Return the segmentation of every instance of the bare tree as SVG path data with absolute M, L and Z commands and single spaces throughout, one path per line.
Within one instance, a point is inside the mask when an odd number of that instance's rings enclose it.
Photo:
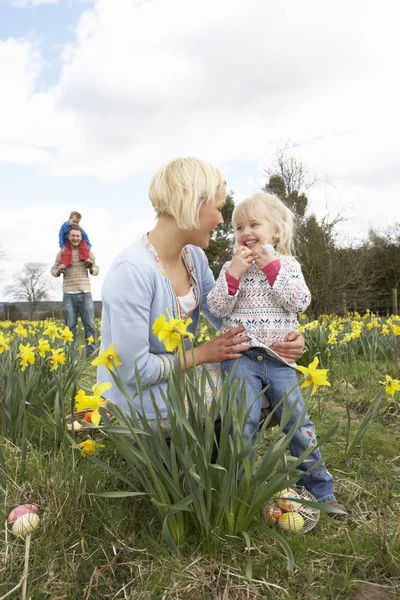
M 52 288 L 52 283 L 48 280 L 47 267 L 44 263 L 33 263 L 25 263 L 22 273 L 16 277 L 15 284 L 7 286 L 6 291 L 15 301 L 24 301 L 29 303 L 29 319 L 31 320 L 39 302 L 49 299 Z
M 290 154 L 291 146 L 287 144 L 284 148 L 276 151 L 274 164 L 264 170 L 269 179 L 263 189 L 276 194 L 297 216 L 294 239 L 294 251 L 300 263 L 312 296 L 312 301 L 308 312 L 315 316 L 323 312 L 346 312 L 348 299 L 353 303 L 367 291 L 369 279 L 364 276 L 365 253 L 352 246 L 342 247 L 338 244 L 335 227 L 345 219 L 340 213 L 331 218 L 327 216 L 320 220 L 313 214 L 307 213 L 308 203 L 306 191 L 318 181 L 315 177 L 309 177 L 305 163 Z
M 308 191 L 312 186 L 316 184 L 318 180 L 315 176 L 311 175 L 303 162 L 292 154 L 294 145 L 287 142 L 282 148 L 278 148 L 275 153 L 275 161 L 272 166 L 265 169 L 265 173 L 268 178 L 279 177 L 283 180 L 285 187 L 286 194 L 289 196 L 294 192 L 301 194 Z

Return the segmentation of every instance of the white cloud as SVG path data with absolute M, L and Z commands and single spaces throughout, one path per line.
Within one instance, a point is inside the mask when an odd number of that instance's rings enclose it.
M 333 207 L 353 207 L 355 218 L 350 228 L 366 231 L 379 206 L 383 221 L 396 218 L 397 202 L 400 192 L 398 104 L 397 70 L 399 40 L 397 30 L 400 8 L 394 0 L 380 5 L 372 0 L 339 0 L 332 4 L 311 0 L 305 4 L 292 0 L 202 0 L 117 0 L 97 0 L 86 5 L 73 39 L 62 51 L 60 75 L 56 84 L 45 90 L 41 78 L 46 65 L 40 53 L 40 42 L 33 37 L 0 41 L 0 80 L 7 82 L 0 96 L 0 161 L 27 165 L 58 176 L 87 175 L 114 182 L 155 167 L 177 155 L 198 155 L 223 167 L 245 161 L 253 171 L 237 189 L 237 199 L 254 190 L 275 148 L 288 138 L 299 143 L 296 153 L 320 177 L 328 176 L 334 186 L 314 188 L 310 193 L 311 208 L 322 215 L 328 199 Z
M 268 141 L 286 135 L 298 141 L 350 130 L 356 137 L 372 127 L 377 115 L 387 138 L 393 133 L 387 129 L 397 112 L 397 101 L 391 92 L 391 70 L 396 67 L 394 14 L 389 22 L 382 8 L 370 2 L 348 4 L 341 0 L 331 7 L 314 0 L 305 6 L 293 1 L 278 2 L 223 0 L 216 3 L 212 0 L 154 0 L 147 2 L 119 0 L 118 11 L 112 0 L 97 0 L 94 6 L 84 12 L 77 27 L 76 40 L 63 50 L 63 64 L 58 85 L 44 93 L 29 93 L 39 80 L 37 47 L 24 41 L 25 65 L 19 62 L 14 70 L 27 89 L 11 90 L 10 103 L 20 105 L 21 124 L 9 122 L 8 139 L 38 145 L 54 145 L 57 151 L 52 167 L 57 174 L 87 174 L 108 179 L 117 179 L 156 165 L 174 155 L 188 153 L 201 155 L 218 162 L 261 156 Z M 385 23 L 385 34 L 378 40 L 379 22 Z M 386 110 L 381 110 L 383 88 Z M 336 145 L 336 158 L 342 147 Z M 393 4 L 394 13 L 400 10 Z

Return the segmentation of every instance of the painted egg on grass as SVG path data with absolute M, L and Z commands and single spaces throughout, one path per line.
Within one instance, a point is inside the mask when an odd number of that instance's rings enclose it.
M 32 504 L 24 504 L 16 507 L 11 511 L 9 515 L 7 520 L 9 525 L 11 525 L 20 517 L 28 513 L 32 513 L 39 514 L 39 506 Z
M 304 525 L 304 519 L 299 513 L 295 512 L 286 512 L 281 515 L 278 522 L 278 526 L 281 530 L 288 531 L 292 533 L 299 533 L 302 529 Z
M 271 503 L 265 506 L 264 513 L 266 520 L 268 523 L 273 525 L 277 523 L 278 523 L 279 519 L 283 513 L 281 509 L 273 503 Z
M 40 521 L 39 514 L 39 508 L 37 505 L 29 504 L 20 505 L 12 510 L 8 517 L 8 523 L 12 526 L 11 530 L 14 535 L 24 537 L 33 532 L 38 526 Z

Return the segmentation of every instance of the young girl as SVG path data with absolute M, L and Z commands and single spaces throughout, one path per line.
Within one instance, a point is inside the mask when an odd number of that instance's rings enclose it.
M 243 434 L 245 444 L 257 434 L 261 412 L 261 398 L 255 399 L 267 385 L 266 396 L 271 406 L 275 407 L 289 391 L 288 402 L 291 407 L 297 400 L 297 407 L 283 431 L 288 433 L 305 405 L 296 379 L 295 363 L 287 362 L 270 348 L 273 343 L 286 340 L 289 333 L 296 328 L 297 314 L 305 311 L 310 302 L 311 297 L 298 262 L 291 254 L 293 223 L 293 214 L 275 195 L 259 193 L 241 202 L 234 210 L 232 217 L 237 249 L 231 261 L 223 266 L 215 287 L 209 294 L 207 300 L 209 309 L 215 316 L 223 317 L 221 333 L 238 326 L 244 326 L 246 335 L 250 338 L 250 350 L 243 352 L 241 360 L 226 360 L 221 363 L 222 374 L 225 378 L 237 363 L 236 376 L 246 382 L 246 393 L 247 407 L 251 409 Z M 322 458 L 317 447 L 300 467 L 306 473 L 299 482 L 320 501 L 342 508 L 335 500 L 333 478 L 322 463 L 313 470 L 313 465 Z M 307 413 L 289 445 L 292 455 L 298 457 L 307 447 L 317 445 L 315 427 Z M 282 409 L 281 405 L 274 414 L 281 420 Z

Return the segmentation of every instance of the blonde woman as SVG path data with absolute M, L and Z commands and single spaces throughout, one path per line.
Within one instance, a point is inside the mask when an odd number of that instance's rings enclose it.
M 157 216 L 156 227 L 132 244 L 115 259 L 105 279 L 102 294 L 103 307 L 101 333 L 102 347 L 107 348 L 112 342 L 121 361 L 120 373 L 131 397 L 136 396 L 135 367 L 138 369 L 143 387 L 143 407 L 148 419 L 156 418 L 151 398 L 152 392 L 163 417 L 167 414 L 161 390 L 165 391 L 174 356 L 167 351 L 152 331 L 152 324 L 167 308 L 172 318 L 192 318 L 189 331 L 195 334 L 201 311 L 218 330 L 222 320 L 213 316 L 207 308 L 206 297 L 216 284 L 203 250 L 209 246 L 211 232 L 224 221 L 221 212 L 226 200 L 225 178 L 217 168 L 201 160 L 193 158 L 180 158 L 170 162 L 157 171 L 150 184 L 149 196 Z M 194 349 L 195 364 L 218 363 L 225 360 L 241 358 L 242 352 L 249 349 L 247 336 L 243 336 L 244 327 L 236 327 Z M 299 332 L 293 332 L 288 341 L 278 345 L 276 350 L 289 361 L 301 357 L 304 341 Z M 107 396 L 129 413 L 127 401 L 114 384 Z M 113 381 L 105 367 L 98 367 L 98 381 Z M 192 351 L 186 351 L 187 365 L 192 366 Z

